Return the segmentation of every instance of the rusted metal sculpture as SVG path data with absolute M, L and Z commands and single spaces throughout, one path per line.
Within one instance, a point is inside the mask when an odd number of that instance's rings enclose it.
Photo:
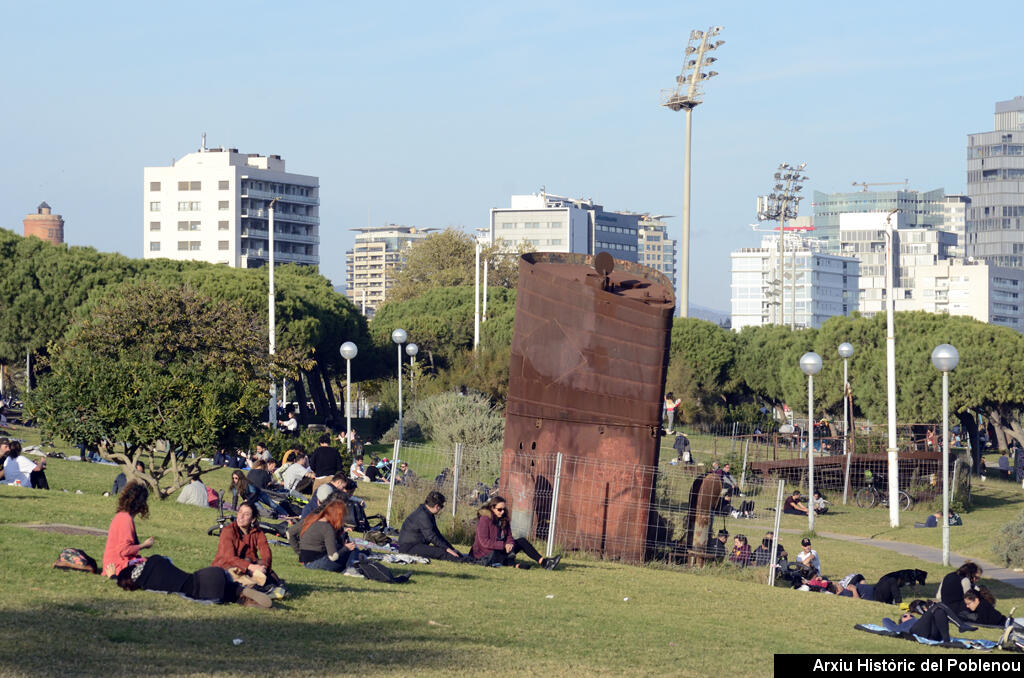
M 503 491 L 510 500 L 513 533 L 546 539 L 551 517 L 556 452 L 564 455 L 556 517 L 556 538 L 563 547 L 598 552 L 605 556 L 634 562 L 643 560 L 654 485 L 653 467 L 657 467 L 663 394 L 674 305 L 671 281 L 655 270 L 628 262 L 617 262 L 604 252 L 595 257 L 571 254 L 530 253 L 520 259 L 518 293 L 510 366 L 509 386 L 501 477 Z
M 708 545 L 712 538 L 713 516 L 720 499 L 722 485 L 720 476 L 714 473 L 706 473 L 695 478 L 690 491 L 685 535 L 680 545 L 687 555 L 689 563 L 700 566 L 715 559 L 708 552 Z

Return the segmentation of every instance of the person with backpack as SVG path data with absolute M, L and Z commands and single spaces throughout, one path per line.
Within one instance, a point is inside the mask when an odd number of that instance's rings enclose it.
M 520 551 L 546 569 L 551 570 L 555 569 L 561 560 L 561 555 L 545 559 L 526 538 L 512 538 L 506 499 L 500 496 L 496 496 L 484 504 L 478 511 L 478 521 L 471 555 L 478 563 L 488 566 L 502 565 L 515 567 L 519 569 L 528 569 L 528 563 L 516 563 L 516 555 Z

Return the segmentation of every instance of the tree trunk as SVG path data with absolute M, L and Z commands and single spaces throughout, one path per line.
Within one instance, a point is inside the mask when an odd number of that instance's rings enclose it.
M 987 408 L 987 414 L 991 423 L 995 436 L 994 446 L 998 450 L 1003 450 L 1007 449 L 1007 443 L 1005 431 L 1006 427 L 1006 419 L 1003 415 L 1002 411 L 998 408 Z
M 977 422 L 974 413 L 969 410 L 965 410 L 967 411 L 955 413 L 960 422 L 962 430 L 967 431 L 972 461 L 972 470 L 977 474 L 980 464 L 980 460 L 981 456 Z
M 339 421 L 340 415 L 336 399 L 335 399 L 328 371 L 321 366 L 318 362 L 315 368 L 314 368 L 318 376 L 323 382 L 326 399 L 327 409 L 325 413 L 325 423 L 332 422 L 336 424 Z
M 1006 432 L 1007 436 L 1011 437 L 1017 441 L 1024 448 L 1024 429 L 1022 429 L 1020 422 L 1016 415 L 1010 417 L 1009 422 L 1009 428 Z
M 307 398 L 303 381 L 303 375 L 300 370 L 299 376 L 294 385 L 296 397 L 298 405 L 298 412 L 295 413 L 300 425 L 304 424 L 307 407 Z
M 326 397 L 324 393 L 323 382 L 315 366 L 312 371 L 303 371 L 306 378 L 306 383 L 309 390 L 309 395 L 313 403 L 315 412 L 326 419 L 328 412 Z

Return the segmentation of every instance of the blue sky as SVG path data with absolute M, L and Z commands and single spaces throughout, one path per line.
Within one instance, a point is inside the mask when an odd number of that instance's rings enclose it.
M 21 219 L 44 199 L 66 218 L 66 241 L 135 256 L 142 255 L 142 169 L 194 151 L 206 131 L 209 145 L 284 156 L 291 171 L 317 175 L 321 184 L 321 272 L 343 285 L 345 252 L 352 244 L 351 228 L 392 223 L 431 227 L 485 227 L 490 207 L 508 205 L 509 194 L 538 190 L 592 198 L 609 208 L 681 214 L 684 115 L 659 107 L 659 91 L 674 84 L 690 29 L 725 26 L 705 101 L 694 113 L 691 304 L 728 310 L 729 250 L 760 240 L 751 230 L 756 195 L 768 189 L 779 161 L 807 162 L 807 192 L 849 190 L 851 182 L 910 180 L 911 188 L 964 191 L 966 133 L 991 130 L 994 102 L 1024 94 L 1020 46 L 1022 4 L 904 3 L 806 4 L 654 2 L 646 3 L 272 3 L 17 3 L 3 0 L 0 51 L 3 58 L 0 184 L 0 226 L 21 232 Z

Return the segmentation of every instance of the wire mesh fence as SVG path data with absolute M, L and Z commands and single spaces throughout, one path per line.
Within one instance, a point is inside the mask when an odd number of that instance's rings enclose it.
M 695 500 L 695 481 L 711 471 L 721 476 L 722 492 L 707 506 L 712 534 L 720 528 L 749 522 L 764 530 L 775 520 L 777 482 L 782 479 L 789 491 L 800 490 L 807 505 L 810 473 L 805 447 L 795 439 L 788 443 L 771 436 L 736 436 L 731 453 L 740 460 L 728 466 L 712 459 L 701 463 L 684 463 L 666 458 L 657 467 L 570 455 L 535 453 L 517 459 L 516 451 L 503 452 L 499 446 L 475 448 L 459 444 L 447 446 L 404 442 L 397 444 L 395 458 L 407 464 L 408 471 L 397 473 L 389 495 L 389 523 L 397 525 L 435 488 L 445 494 L 449 504 L 437 520 L 453 540 L 470 544 L 479 506 L 500 492 L 509 505 L 513 534 L 531 539 L 542 553 L 574 550 L 631 562 L 661 559 L 676 562 L 696 530 L 690 508 Z M 842 504 L 845 490 L 849 507 L 868 508 L 888 502 L 888 457 L 884 454 L 843 454 L 834 439 L 815 440 L 814 489 L 832 506 Z M 912 504 L 931 502 L 941 491 L 941 458 L 933 452 L 906 451 L 899 454 L 899 488 Z

